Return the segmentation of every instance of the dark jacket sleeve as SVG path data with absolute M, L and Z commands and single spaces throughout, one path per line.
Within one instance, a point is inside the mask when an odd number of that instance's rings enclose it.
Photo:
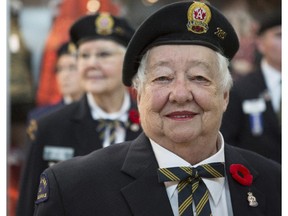
M 39 183 L 39 177 L 41 173 L 46 168 L 44 164 L 43 165 L 42 154 L 42 148 L 40 144 L 33 141 L 27 144 L 28 148 L 26 156 L 26 160 L 24 166 L 21 176 L 20 187 L 20 194 L 17 206 L 17 211 L 16 215 L 19 216 L 29 216 L 33 215 L 34 208 L 34 204 L 36 197 L 38 187 Z
M 64 207 L 59 190 L 58 184 L 52 169 L 46 169 L 41 175 L 41 180 L 39 186 L 35 207 L 34 216 L 64 216 L 65 214 Z

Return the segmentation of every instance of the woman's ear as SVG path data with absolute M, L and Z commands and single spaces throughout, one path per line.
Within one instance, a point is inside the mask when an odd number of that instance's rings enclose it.
M 223 96 L 224 98 L 223 97 L 225 104 L 224 102 L 223 108 L 223 112 L 225 112 L 227 108 L 229 101 L 230 91 L 228 90 L 224 92 Z

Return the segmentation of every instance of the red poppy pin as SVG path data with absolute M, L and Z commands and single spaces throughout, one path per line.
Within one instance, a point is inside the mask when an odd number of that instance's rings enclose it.
M 130 125 L 130 129 L 135 132 L 139 130 L 140 128 L 140 116 L 138 110 L 134 109 L 131 109 L 129 112 L 129 119 L 132 124 Z
M 241 164 L 232 164 L 230 167 L 230 172 L 232 176 L 234 179 L 235 180 L 242 185 L 246 186 L 250 186 L 251 185 L 253 181 L 253 177 L 250 172 L 248 168 L 247 168 Z M 258 205 L 258 203 L 255 196 L 254 196 L 252 192 L 249 191 L 247 194 L 247 200 L 249 204 L 249 206 L 253 207 L 257 207 Z
M 230 173 L 231 173 L 233 178 L 239 183 L 245 186 L 249 186 L 251 185 L 253 181 L 253 177 L 250 172 L 246 167 L 241 164 L 232 164 L 230 167 Z

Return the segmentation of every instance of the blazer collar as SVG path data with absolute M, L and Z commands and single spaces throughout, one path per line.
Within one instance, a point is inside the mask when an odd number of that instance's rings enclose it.
M 75 108 L 72 112 L 70 116 L 71 116 L 71 126 L 73 130 L 73 131 L 79 145 L 83 147 L 79 149 L 83 149 L 87 150 L 84 152 L 80 152 L 77 154 L 86 154 L 96 149 L 98 149 L 102 148 L 102 144 L 101 141 L 96 132 L 96 127 L 95 123 L 92 118 L 90 110 L 88 104 L 87 99 L 85 94 L 79 101 L 75 103 Z
M 121 191 L 130 207 L 132 212 L 135 216 L 139 215 L 144 216 L 157 216 L 162 215 L 169 216 L 173 216 L 173 214 L 164 184 L 158 182 L 158 178 L 157 173 L 158 165 L 151 146 L 149 139 L 142 133 L 137 139 L 133 141 L 127 154 L 126 159 L 122 167 L 122 172 L 123 172 L 135 178 L 135 180 L 121 189 Z
M 265 215 L 265 196 L 257 187 L 257 179 L 259 175 L 257 171 L 253 168 L 253 164 L 246 161 L 239 153 L 235 148 L 226 144 L 225 147 L 225 163 L 227 176 L 229 187 L 232 206 L 234 216 L 256 216 Z M 231 164 L 241 164 L 245 166 L 249 170 L 253 177 L 253 182 L 250 187 L 242 185 L 233 179 L 230 173 L 229 169 Z M 248 197 L 248 192 L 252 192 L 256 199 L 258 203 L 258 207 L 253 207 L 249 206 Z
M 127 201 L 134 215 L 150 216 L 157 215 L 169 215 L 173 216 L 173 214 L 164 184 L 158 183 L 157 171 L 158 165 L 149 140 L 143 132 L 136 140 L 132 141 L 130 148 L 127 155 L 121 171 L 136 179 L 121 189 L 121 192 Z M 225 152 L 226 170 L 232 205 L 234 216 L 256 216 L 265 215 L 265 196 L 257 187 L 257 179 L 259 175 L 257 171 L 253 167 L 253 165 L 247 162 L 239 153 L 235 148 L 227 145 L 225 145 Z M 250 187 L 244 186 L 235 181 L 232 177 L 229 170 L 230 165 L 237 163 L 241 164 L 248 168 L 253 176 L 254 180 Z M 259 205 L 256 207 L 250 207 L 247 199 L 248 195 L 247 192 L 252 192 L 256 198 Z

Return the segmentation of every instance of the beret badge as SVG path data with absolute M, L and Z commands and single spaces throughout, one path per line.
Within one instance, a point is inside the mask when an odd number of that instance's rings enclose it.
M 96 19 L 95 21 L 96 29 L 97 34 L 102 35 L 108 35 L 112 34 L 114 25 L 114 21 L 112 17 L 109 13 L 101 13 Z
M 73 42 L 69 42 L 68 47 L 69 53 L 73 54 L 74 52 L 75 54 L 77 49 L 76 46 Z
M 188 20 L 187 27 L 188 31 L 198 34 L 206 33 L 207 32 L 209 28 L 208 25 L 211 19 L 211 12 L 208 6 L 203 3 L 199 2 L 195 2 L 191 4 L 188 10 L 187 15 Z
M 29 126 L 27 128 L 26 132 L 28 135 L 30 139 L 30 140 L 34 141 L 36 139 L 36 135 L 35 135 L 37 131 L 38 127 L 37 125 L 37 121 L 33 119 L 29 122 Z

